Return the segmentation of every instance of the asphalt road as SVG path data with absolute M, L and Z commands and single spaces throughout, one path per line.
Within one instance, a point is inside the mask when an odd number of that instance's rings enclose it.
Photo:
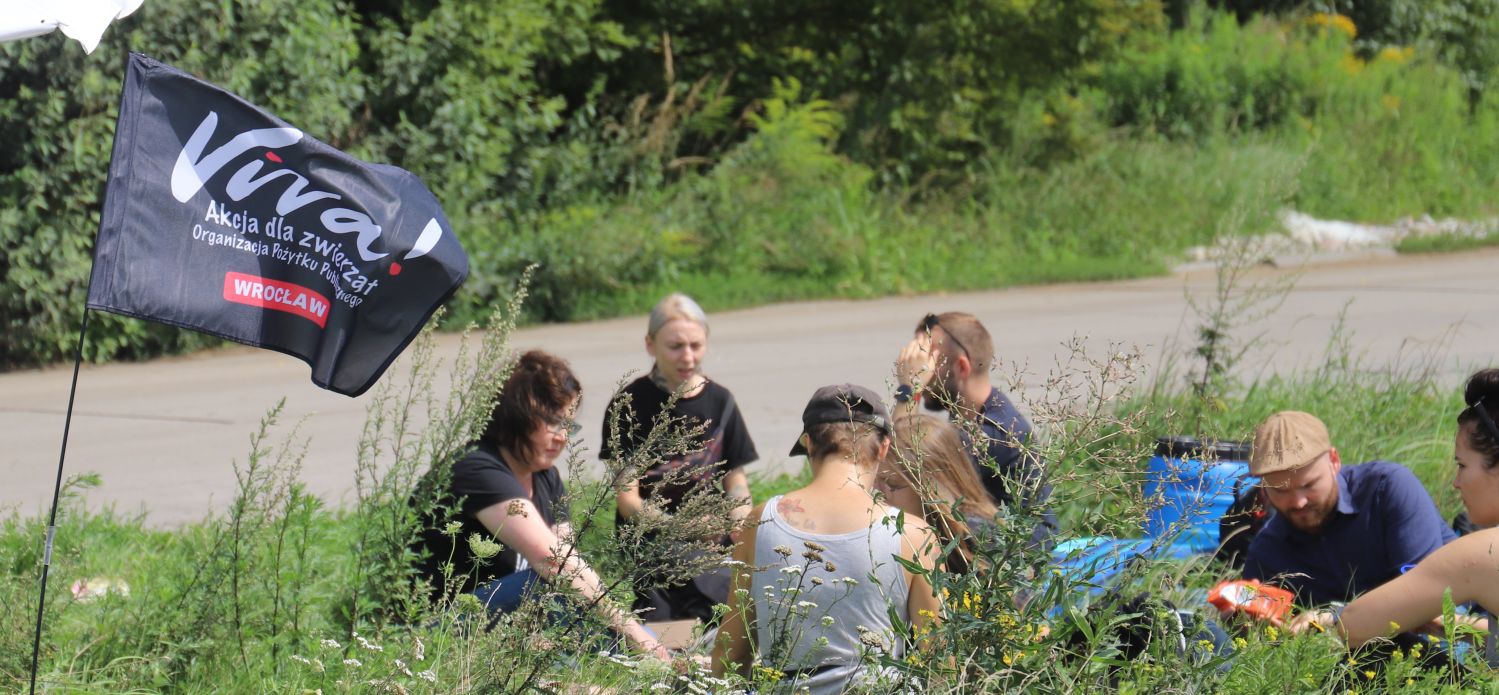
M 1199 321 L 1189 308 L 1188 296 L 1210 303 L 1217 278 L 1208 270 L 1149 279 L 860 301 L 821 301 L 777 305 L 713 315 L 707 373 L 735 393 L 762 458 L 751 470 L 780 472 L 802 464 L 786 455 L 799 429 L 799 415 L 807 397 L 821 384 L 851 381 L 888 391 L 892 361 L 919 318 L 928 311 L 963 310 L 979 315 L 996 339 L 1002 380 L 1017 379 L 1021 397 L 1038 397 L 1051 377 L 1062 372 L 1076 342 L 1094 357 L 1138 350 L 1147 367 L 1185 358 Z M 299 422 L 311 439 L 301 476 L 310 489 L 335 506 L 351 499 L 357 443 L 370 395 L 355 400 L 313 387 L 305 365 L 284 355 L 238 347 L 143 363 L 83 367 L 65 463 L 67 473 L 98 472 L 104 483 L 85 498 L 94 507 L 113 505 L 121 512 L 145 511 L 153 524 L 174 526 L 226 506 L 235 487 L 234 462 L 246 460 L 249 436 L 267 409 L 285 396 L 285 423 Z M 1297 283 L 1272 314 L 1237 328 L 1233 335 L 1263 340 L 1240 364 L 1247 373 L 1288 372 L 1318 364 L 1340 319 L 1362 364 L 1374 368 L 1426 359 L 1455 389 L 1472 367 L 1493 364 L 1499 341 L 1499 283 L 1495 279 L 1499 250 L 1454 255 L 1344 259 L 1289 270 L 1262 268 L 1251 273 L 1252 282 L 1294 277 Z M 0 374 L 0 507 L 36 513 L 50 500 L 62 436 L 72 366 Z M 599 322 L 529 328 L 516 333 L 515 348 L 543 347 L 569 359 L 585 385 L 579 464 L 566 475 L 583 477 L 598 470 L 595 458 L 606 401 L 624 374 L 649 368 L 643 342 L 645 306 L 640 316 Z M 457 352 L 457 337 L 443 336 L 438 353 L 450 358 Z

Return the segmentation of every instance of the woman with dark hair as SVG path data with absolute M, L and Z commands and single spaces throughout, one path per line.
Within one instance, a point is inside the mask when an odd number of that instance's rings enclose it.
M 668 659 L 666 651 L 638 621 L 611 605 L 598 576 L 576 552 L 565 498 L 566 490 L 555 465 L 577 428 L 573 418 L 581 397 L 581 386 L 565 361 L 539 350 L 522 354 L 505 382 L 483 434 L 448 471 L 448 483 L 418 540 L 419 571 L 428 582 L 433 600 L 442 600 L 456 594 L 472 593 L 494 614 L 515 611 L 537 580 L 566 582 L 581 597 L 600 611 L 613 629 L 645 653 Z M 499 540 L 498 552 L 476 552 L 489 539 Z
M 759 458 L 731 391 L 704 375 L 702 365 L 708 349 L 708 319 L 699 305 L 686 295 L 674 293 L 661 300 L 651 312 L 644 345 L 653 362 L 650 373 L 631 382 L 610 403 L 604 425 L 600 459 L 617 461 L 641 454 L 660 461 L 640 472 L 639 478 L 623 481 L 616 495 L 616 523 L 622 528 L 650 515 L 674 515 L 690 497 L 717 490 L 735 502 L 728 515 L 737 524 L 748 516 L 752 500 L 744 467 Z M 652 622 L 690 618 L 707 621 L 712 618 L 715 606 L 727 600 L 727 571 L 713 571 L 676 584 L 648 570 L 637 582 L 633 609 Z M 691 451 L 680 455 L 644 451 L 653 429 L 667 420 L 694 432 Z M 702 540 L 719 543 L 726 553 L 732 539 L 718 531 Z M 658 552 L 647 552 L 652 556 L 639 558 L 642 564 L 658 562 Z M 616 415 L 620 432 L 613 432 Z M 707 524 L 721 530 L 725 524 Z
M 998 511 L 996 505 L 980 481 L 958 431 L 953 425 L 926 414 L 909 413 L 898 418 L 895 423 L 894 453 L 881 467 L 879 486 L 888 503 L 904 511 L 907 515 L 924 519 L 934 532 L 942 548 L 955 539 L 959 541 L 945 560 L 945 570 L 961 574 L 973 568 L 975 552 L 974 530 L 993 523 Z
M 1442 614 L 1445 593 L 1449 590 L 1454 604 L 1476 602 L 1488 612 L 1488 657 L 1491 665 L 1496 665 L 1493 614 L 1499 610 L 1499 528 L 1493 528 L 1499 521 L 1499 427 L 1494 420 L 1499 411 L 1499 369 L 1489 368 L 1471 375 L 1464 392 L 1465 409 L 1457 416 L 1454 455 L 1456 470 L 1453 485 L 1459 491 L 1472 523 L 1483 528 L 1451 542 L 1427 556 L 1406 573 L 1366 593 L 1342 609 L 1305 614 L 1291 625 L 1294 631 L 1312 624 L 1337 630 L 1352 647 L 1417 626 L 1426 626 Z
M 902 530 L 897 510 L 878 501 L 875 485 L 880 464 L 889 454 L 892 433 L 888 415 L 876 394 L 865 388 L 846 384 L 819 388 L 803 412 L 804 429 L 790 455 L 806 455 L 814 478 L 807 486 L 767 500 L 752 513 L 761 523 L 745 529 L 734 551 L 736 566 L 729 602 L 715 645 L 712 664 L 715 675 L 733 671 L 747 677 L 755 666 L 777 670 L 787 691 L 832 694 L 857 686 L 870 686 L 870 663 L 903 657 L 906 636 L 896 633 L 896 620 L 923 635 L 937 618 L 939 606 L 925 574 L 907 568 L 932 569 L 937 549 L 924 522 L 908 517 Z

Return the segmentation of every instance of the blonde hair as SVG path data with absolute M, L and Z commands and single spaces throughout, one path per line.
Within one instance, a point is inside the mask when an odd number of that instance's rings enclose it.
M 957 430 L 953 425 L 926 414 L 908 413 L 895 421 L 894 464 L 899 473 L 921 498 L 923 517 L 939 535 L 944 546 L 956 538 L 959 542 L 947 559 L 948 571 L 964 572 L 973 566 L 972 530 L 968 518 L 992 519 L 998 512 L 996 504 L 980 482 L 972 460 Z M 953 495 L 956 499 L 943 499 L 942 495 Z
M 653 338 L 669 322 L 675 320 L 685 320 L 694 322 L 702 326 L 706 335 L 709 326 L 707 316 L 699 304 L 690 297 L 682 293 L 678 292 L 670 294 L 658 302 L 652 310 L 649 318 L 647 336 Z

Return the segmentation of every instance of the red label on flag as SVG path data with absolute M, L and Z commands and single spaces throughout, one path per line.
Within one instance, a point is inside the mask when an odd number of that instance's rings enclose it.
M 223 292 L 224 299 L 232 302 L 286 312 L 310 320 L 320 328 L 325 327 L 330 301 L 322 295 L 308 288 L 294 284 L 231 271 L 226 273 Z

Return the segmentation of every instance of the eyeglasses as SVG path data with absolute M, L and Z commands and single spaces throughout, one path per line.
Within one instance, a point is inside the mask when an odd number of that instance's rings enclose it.
M 544 422 L 543 425 L 551 434 L 564 434 L 570 438 L 575 437 L 582 432 L 582 426 L 577 422 L 569 418 L 563 418 Z
M 936 314 L 928 313 L 922 320 L 921 324 L 924 330 L 929 334 L 934 327 L 942 327 L 946 336 L 946 339 L 961 350 L 964 355 L 969 355 L 971 360 L 971 354 L 959 339 L 952 332 L 942 325 L 940 319 Z

